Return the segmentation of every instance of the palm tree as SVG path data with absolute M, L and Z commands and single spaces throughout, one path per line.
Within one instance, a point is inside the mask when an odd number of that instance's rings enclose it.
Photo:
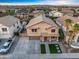
M 76 10 L 74 9 L 70 9 L 75 13 L 76 13 Z
M 70 38 L 71 40 L 70 36 L 72 36 L 73 31 L 69 30 L 70 26 L 71 28 L 72 26 L 73 21 L 70 19 L 66 19 L 65 21 L 65 25 L 67 30 L 65 31 L 68 33 L 65 33 L 69 36 L 68 42 L 69 44 Z
M 70 40 L 68 41 L 71 41 L 73 39 L 77 32 L 79 32 L 79 24 L 77 23 L 75 24 L 74 24 L 73 28 L 73 32 Z
M 75 24 L 74 24 L 73 28 L 74 32 L 74 36 L 79 30 L 79 24 L 77 23 Z
M 72 26 L 73 21 L 70 19 L 66 19 L 65 22 L 66 29 L 68 29 L 69 31 L 69 26 Z

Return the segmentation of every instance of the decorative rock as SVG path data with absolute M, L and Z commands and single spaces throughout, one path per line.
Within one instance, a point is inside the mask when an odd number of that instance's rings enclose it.
M 57 51 L 60 52 L 60 50 Z

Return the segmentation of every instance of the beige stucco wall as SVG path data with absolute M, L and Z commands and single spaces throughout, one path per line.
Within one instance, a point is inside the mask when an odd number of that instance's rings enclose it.
M 27 29 L 27 36 L 58 36 L 58 27 L 57 27 L 53 25 L 53 27 L 50 25 L 44 22 L 43 22 L 36 24 L 28 28 Z M 37 28 L 37 32 L 32 32 L 32 30 L 30 30 L 35 28 Z M 51 32 L 51 29 L 55 29 L 55 32 Z

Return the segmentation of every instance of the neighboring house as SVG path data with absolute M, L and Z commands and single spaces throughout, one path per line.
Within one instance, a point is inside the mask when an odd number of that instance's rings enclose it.
M 62 13 L 65 15 L 73 16 L 74 15 L 74 11 L 73 11 L 69 8 L 62 8 Z
M 29 13 L 28 11 L 24 10 L 23 10 L 19 9 L 21 10 L 16 10 L 15 12 L 17 17 L 23 18 L 27 16 Z
M 65 20 L 68 19 L 72 20 L 74 23 L 73 22 L 73 26 L 75 22 L 76 23 L 79 23 L 79 19 L 78 18 L 66 15 L 63 16 L 58 18 L 56 21 L 63 29 L 64 31 L 68 30 L 65 25 Z M 69 29 L 72 30 L 72 28 Z
M 0 12 L 4 12 L 3 13 L 7 11 L 4 9 L 0 9 Z
M 31 14 L 32 16 L 33 14 L 35 18 L 36 17 L 45 12 L 42 11 L 44 10 L 34 10 Z
M 31 13 L 39 13 L 41 11 L 39 10 L 35 10 Z
M 16 32 L 22 29 L 22 24 L 21 24 L 19 19 L 13 16 L 3 16 L 5 17 L 0 17 L 0 39 L 5 38 L 12 38 L 14 36 L 14 32 Z
M 59 17 L 63 16 L 63 13 L 56 11 L 51 11 L 50 13 L 49 11 L 49 16 Z
M 58 11 L 58 8 L 51 7 L 50 9 L 53 11 Z
M 35 39 L 44 41 L 45 40 L 50 40 L 48 41 L 54 40 L 58 40 L 59 34 L 58 32 L 59 28 L 52 20 L 46 17 L 44 16 L 46 15 L 41 15 L 37 17 L 33 19 L 32 18 L 28 24 L 27 23 L 26 30 L 26 36 L 28 36 L 30 40 L 31 39 Z

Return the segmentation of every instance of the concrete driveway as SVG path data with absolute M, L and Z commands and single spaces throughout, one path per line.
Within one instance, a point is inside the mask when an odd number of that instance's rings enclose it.
M 70 53 L 66 54 L 67 53 L 57 54 L 42 54 L 44 55 L 40 54 L 40 41 L 38 40 L 29 40 L 29 38 L 27 37 L 20 37 L 20 38 L 17 43 L 13 52 L 14 53 L 12 53 L 5 55 L 0 55 L 0 59 L 53 59 L 53 58 L 57 59 L 61 58 L 59 59 L 68 58 L 79 58 L 79 54 L 75 54 L 71 53 L 70 55 Z M 45 44 L 47 44 L 46 42 Z
M 40 52 L 40 40 L 30 40 L 29 43 L 29 53 L 32 54 L 39 54 Z

